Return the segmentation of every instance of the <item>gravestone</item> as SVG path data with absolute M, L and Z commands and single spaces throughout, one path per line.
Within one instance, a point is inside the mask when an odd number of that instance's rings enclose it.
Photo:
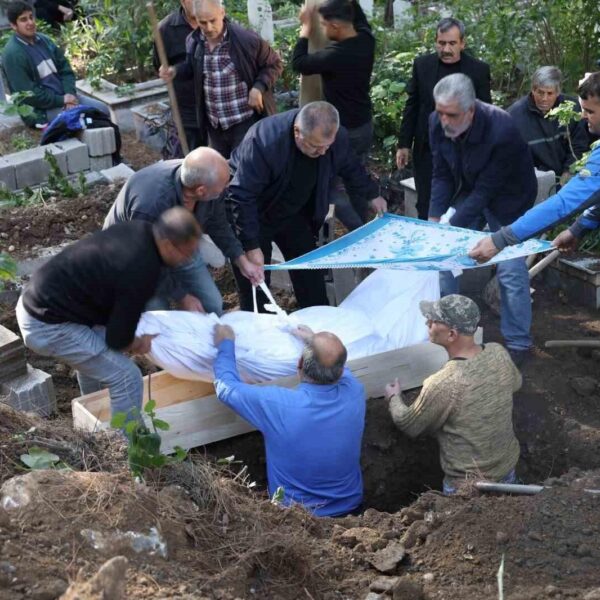
M 270 3 L 266 0 L 248 0 L 247 6 L 248 18 L 250 26 L 264 39 L 270 43 L 273 43 L 274 39 L 274 32 L 272 10 Z
M 369 18 L 373 17 L 374 8 L 374 4 L 373 0 L 360 0 L 359 3 L 366 16 Z
M 410 12 L 411 8 L 410 2 L 403 0 L 394 0 L 393 4 L 394 24 L 394 28 L 397 29 L 401 28 L 411 21 L 412 19 Z

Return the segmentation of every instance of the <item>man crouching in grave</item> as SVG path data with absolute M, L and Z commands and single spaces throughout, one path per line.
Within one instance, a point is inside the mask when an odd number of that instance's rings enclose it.
M 143 355 L 150 351 L 153 335 L 135 336 L 137 324 L 146 304 L 155 292 L 164 266 L 174 267 L 189 261 L 197 250 L 201 230 L 194 216 L 181 206 L 165 211 L 153 224 L 146 221 L 135 221 L 117 224 L 106 230 L 97 232 L 69 246 L 36 271 L 25 288 L 17 304 L 16 316 L 25 345 L 36 353 L 63 361 L 76 370 L 81 393 L 86 394 L 109 388 L 112 415 L 121 412 L 134 416 L 142 407 L 143 385 L 141 371 L 126 354 Z
M 364 427 L 366 404 L 365 392 L 362 385 L 345 366 L 347 355 L 346 349 L 338 337 L 328 332 L 313 333 L 307 326 L 301 326 L 293 333 L 306 343 L 297 367 L 301 383 L 293 389 L 274 385 L 257 386 L 241 382 L 236 364 L 234 331 L 228 325 L 215 325 L 213 341 L 219 352 L 214 363 L 215 387 L 218 398 L 262 433 L 265 441 L 268 487 L 271 497 L 283 489 L 282 505 L 298 504 L 303 506 L 318 516 L 343 516 L 360 512 L 363 495 L 363 484 L 360 464 L 361 444 Z
M 420 395 L 410 407 L 406 405 L 402 396 L 402 386 L 398 379 L 386 386 L 386 396 L 393 421 L 401 431 L 411 437 L 426 433 L 436 436 L 439 444 L 441 465 L 444 472 L 443 490 L 445 494 L 453 494 L 466 479 L 483 479 L 505 483 L 516 483 L 515 467 L 519 457 L 519 444 L 515 436 L 512 423 L 513 395 L 521 386 L 522 378 L 506 350 L 498 343 L 476 344 L 474 337 L 480 318 L 479 310 L 475 302 L 465 296 L 453 294 L 434 302 L 422 301 L 419 308 L 426 318 L 430 342 L 445 347 L 450 359 L 442 369 L 425 380 Z

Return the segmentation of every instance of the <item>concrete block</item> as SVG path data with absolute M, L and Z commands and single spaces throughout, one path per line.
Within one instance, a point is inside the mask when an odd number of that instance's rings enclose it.
M 81 141 L 88 146 L 88 153 L 90 157 L 101 157 L 112 154 L 116 151 L 116 144 L 114 130 L 112 127 L 103 127 L 105 128 L 88 129 L 84 130 L 81 135 Z
M 10 190 L 8 191 L 13 191 L 17 189 L 16 178 L 16 173 L 14 164 L 11 163 L 3 158 L 0 161 L 0 181 L 3 188 Z
M 90 170 L 100 172 L 104 170 L 111 168 L 113 164 L 112 156 L 109 153 L 109 155 L 97 157 L 90 157 Z
M 57 143 L 54 145 L 63 150 L 66 154 L 67 169 L 69 174 L 77 173 L 88 170 L 90 167 L 90 161 L 88 153 L 88 146 L 77 139 L 71 138 Z
M 409 178 L 400 182 L 400 184 L 404 193 L 404 215 L 408 217 L 418 218 L 418 213 L 416 208 L 417 200 L 417 193 L 414 178 Z
M 541 171 L 535 168 L 535 173 L 538 187 L 537 196 L 534 205 L 536 205 L 545 200 L 556 192 L 556 176 L 554 171 Z
M 212 267 L 217 268 L 223 267 L 226 262 L 226 258 L 218 247 L 214 243 L 208 235 L 203 235 L 199 247 L 200 254 L 204 263 Z
M 18 410 L 25 411 L 33 411 L 38 413 L 43 416 L 48 416 L 56 411 L 56 401 L 55 392 L 52 379 L 50 375 L 38 369 L 33 368 L 28 364 L 26 374 L 15 378 L 3 383 L 1 387 L 1 392 L 7 396 L 6 401 L 9 405 Z
M 86 173 L 85 174 L 86 184 L 89 186 L 93 186 L 99 183 L 106 184 L 107 180 L 97 171 L 91 171 Z
M 101 175 L 111 183 L 114 183 L 118 181 L 123 183 L 129 179 L 135 172 L 135 171 L 125 164 L 121 163 L 117 165 L 108 169 L 101 170 Z
M 15 167 L 16 184 L 17 188 L 29 187 L 47 182 L 50 171 L 50 167 L 45 158 L 46 151 L 52 153 L 56 159 L 61 172 L 65 175 L 67 174 L 66 152 L 59 148 L 53 144 L 49 144 L 5 156 L 4 160 Z
M 45 156 L 46 152 L 49 152 L 56 158 L 58 166 L 64 176 L 68 175 L 67 158 L 67 153 L 61 148 L 54 144 L 48 144 L 40 147 L 43 152 L 43 156 Z

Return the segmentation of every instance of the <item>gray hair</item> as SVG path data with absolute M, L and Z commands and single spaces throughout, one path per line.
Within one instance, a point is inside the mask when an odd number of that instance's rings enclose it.
M 209 4 L 220 8 L 224 8 L 222 0 L 192 0 L 192 6 L 193 14 L 196 15 L 199 13 L 204 4 Z
M 438 24 L 436 29 L 436 33 L 445 33 L 454 27 L 458 28 L 461 40 L 464 39 L 465 31 L 465 27 L 462 21 L 452 17 L 447 17 L 440 20 Z
M 295 123 L 303 135 L 307 135 L 313 132 L 317 129 L 321 129 L 323 133 L 327 136 L 333 135 L 339 128 L 340 123 L 338 111 L 333 105 L 325 101 L 316 101 L 307 104 L 301 109 L 295 119 Z
M 205 147 L 201 147 L 194 150 L 187 155 L 182 163 L 180 171 L 180 179 L 183 186 L 189 188 L 194 188 L 200 185 L 204 185 L 208 187 L 216 185 L 219 180 L 220 175 L 218 167 L 219 161 L 224 161 L 222 156 L 212 149 Z
M 554 66 L 541 66 L 533 73 L 531 84 L 532 88 L 549 87 L 553 88 L 559 93 L 561 89 L 562 77 L 562 73 L 558 67 Z
M 324 385 L 336 383 L 342 376 L 347 357 L 347 350 L 342 346 L 343 350 L 340 354 L 335 363 L 329 366 L 323 365 L 321 361 L 318 353 L 312 341 L 308 341 L 305 346 L 302 355 L 302 370 L 305 376 L 315 383 Z
M 165 239 L 177 246 L 199 238 L 201 234 L 201 229 L 199 223 L 191 212 L 182 207 L 173 207 L 162 213 L 153 225 L 153 229 L 155 236 L 159 239 Z
M 433 92 L 434 99 L 436 103 L 447 104 L 454 102 L 458 102 L 464 113 L 475 105 L 476 97 L 475 90 L 472 81 L 467 75 L 460 73 L 455 73 L 442 78 L 435 86 Z

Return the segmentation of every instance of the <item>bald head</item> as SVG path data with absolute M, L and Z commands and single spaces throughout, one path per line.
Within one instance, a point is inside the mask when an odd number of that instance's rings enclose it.
M 339 338 L 331 332 L 321 332 L 314 335 L 304 348 L 302 359 L 302 371 L 306 378 L 318 384 L 332 384 L 338 381 L 342 375 L 347 356 L 347 350 Z
M 228 184 L 230 176 L 228 163 L 219 153 L 209 147 L 200 147 L 189 153 L 183 161 L 180 173 L 181 182 L 184 189 L 184 203 L 191 211 L 196 201 L 206 201 L 218 198 Z

